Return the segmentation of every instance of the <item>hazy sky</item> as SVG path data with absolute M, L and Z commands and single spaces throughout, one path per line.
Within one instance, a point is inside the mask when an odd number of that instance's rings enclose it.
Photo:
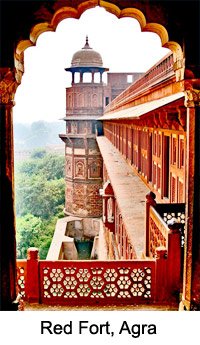
M 74 53 L 84 47 L 86 34 L 88 35 L 90 46 L 101 54 L 104 66 L 109 68 L 110 72 L 143 72 L 147 70 L 167 53 L 168 49 L 162 48 L 159 36 L 153 33 L 141 33 L 140 25 L 134 18 L 123 18 L 119 19 L 115 16 L 107 12 L 103 8 L 96 7 L 83 13 L 79 20 L 73 19 L 64 19 L 58 26 L 55 32 L 47 32 L 40 35 L 38 39 L 35 47 L 28 48 L 25 52 L 25 72 L 20 86 L 18 87 L 15 98 L 16 104 L 14 108 L 14 122 L 24 122 L 29 123 L 40 120 L 51 121 L 57 120 L 65 116 L 65 88 L 71 85 L 71 74 L 63 69 L 71 65 L 71 59 Z M 105 76 L 103 81 L 107 82 Z

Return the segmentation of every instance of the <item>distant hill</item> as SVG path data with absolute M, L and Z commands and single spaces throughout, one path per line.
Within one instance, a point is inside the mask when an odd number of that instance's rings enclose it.
M 44 121 L 38 121 L 30 124 L 18 123 L 14 123 L 14 142 L 15 150 L 30 150 L 47 146 L 57 145 L 61 145 L 63 144 L 58 134 L 65 133 L 65 122 L 63 121 L 48 122 Z

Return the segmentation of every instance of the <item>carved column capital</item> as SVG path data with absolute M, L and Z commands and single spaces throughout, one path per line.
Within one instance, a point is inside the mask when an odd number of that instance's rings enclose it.
M 200 90 L 194 89 L 190 89 L 185 91 L 185 100 L 184 105 L 187 107 L 195 107 L 200 106 Z
M 14 98 L 16 90 L 19 84 L 16 82 L 15 75 L 14 71 L 9 68 L 0 68 L 0 104 L 14 106 Z

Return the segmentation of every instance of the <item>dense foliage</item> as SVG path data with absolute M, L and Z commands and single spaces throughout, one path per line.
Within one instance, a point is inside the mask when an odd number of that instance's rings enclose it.
M 59 217 L 63 217 L 65 187 L 64 176 L 64 157 L 53 154 L 48 154 L 43 150 L 35 150 L 32 154 L 30 159 L 16 165 L 15 178 L 16 202 L 17 224 L 17 244 L 18 258 L 26 258 L 27 249 L 32 246 L 39 248 L 39 254 L 41 259 L 45 260 L 55 227 L 56 221 Z

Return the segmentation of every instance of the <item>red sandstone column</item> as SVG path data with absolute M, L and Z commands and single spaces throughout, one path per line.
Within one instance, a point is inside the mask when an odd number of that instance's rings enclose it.
M 14 97 L 17 86 L 18 85 L 15 79 L 14 71 L 9 68 L 0 68 L 0 127 L 1 131 L 0 140 L 0 155 L 1 177 L 0 200 L 0 310 L 12 311 L 17 309 L 17 304 L 12 303 L 16 297 L 16 249 L 15 226 L 14 194 L 14 158 L 13 135 L 13 119 L 12 108 L 14 104 Z
M 148 182 L 152 180 L 152 133 L 148 131 L 147 134 L 147 160 L 148 158 L 147 165 L 147 180 Z
M 107 200 L 108 200 L 107 196 L 103 195 L 102 197 L 103 201 L 103 221 L 105 225 L 107 222 Z
M 167 267 L 167 249 L 164 247 L 159 247 L 157 248 L 156 249 L 156 253 L 155 282 L 155 301 L 157 302 L 166 301 L 169 293 L 168 290 L 168 286 Z
M 186 91 L 185 104 L 187 108 L 187 137 L 186 180 L 186 221 L 185 240 L 184 261 L 183 284 L 183 297 L 182 302 L 185 309 L 189 310 L 198 308 L 198 311 L 200 308 L 200 285 L 199 281 L 200 271 L 200 246 L 199 235 L 200 219 L 199 215 L 200 209 L 200 192 L 199 183 L 200 169 L 199 165 L 200 129 L 200 106 L 199 108 L 200 90 L 194 89 L 191 84 L 187 85 L 188 90 Z
M 181 270 L 181 233 L 180 228 L 181 224 L 180 223 L 176 223 L 172 225 L 168 225 L 170 232 L 168 235 L 168 258 L 167 263 L 168 277 L 168 286 L 171 291 L 174 290 L 174 292 L 179 290 L 180 286 Z
M 148 258 L 149 254 L 149 239 L 150 235 L 149 220 L 150 206 L 156 207 L 156 200 L 155 202 L 156 195 L 152 192 L 150 191 L 146 196 L 146 255 Z
M 27 299 L 30 303 L 31 302 L 39 303 L 39 275 L 38 256 L 38 249 L 33 247 L 32 247 L 28 249 L 27 254 L 27 274 L 26 289 L 26 293 Z

